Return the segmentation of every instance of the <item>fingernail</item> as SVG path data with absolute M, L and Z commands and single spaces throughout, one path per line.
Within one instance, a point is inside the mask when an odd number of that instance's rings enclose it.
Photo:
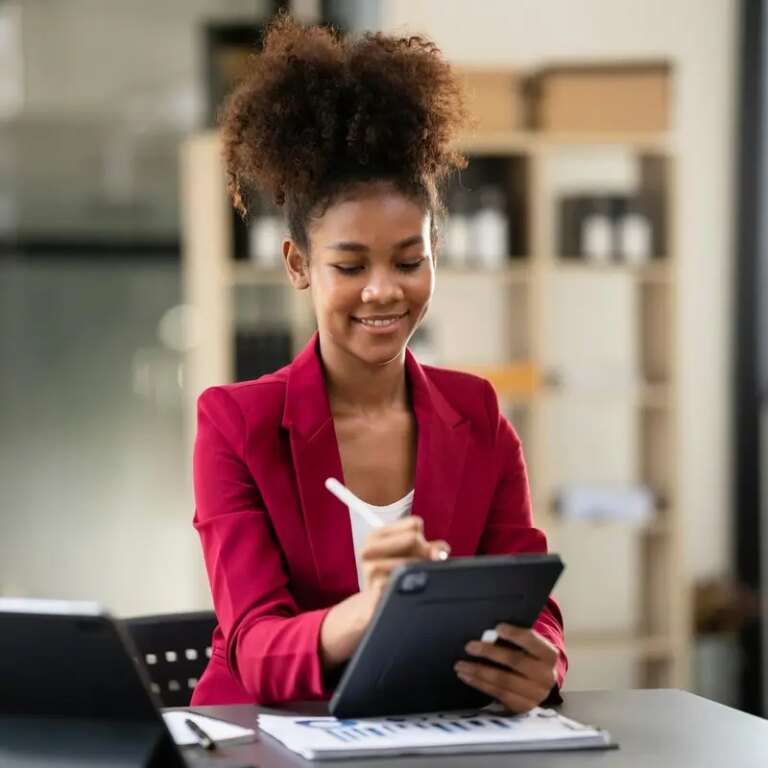
M 465 651 L 473 655 L 479 653 L 479 648 L 478 644 L 474 641 L 469 641 L 465 646 Z
M 460 675 L 464 673 L 468 670 L 466 663 L 462 662 L 457 662 L 454 666 L 454 670 Z
M 440 561 L 444 561 L 448 559 L 449 555 L 449 553 L 447 549 L 441 548 L 438 552 L 438 558 Z

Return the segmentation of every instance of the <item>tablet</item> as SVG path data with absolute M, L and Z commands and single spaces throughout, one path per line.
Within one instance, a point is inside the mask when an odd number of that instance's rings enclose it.
M 527 627 L 534 624 L 564 567 L 558 554 L 458 557 L 443 561 L 410 563 L 395 570 L 364 637 L 346 668 L 329 704 L 329 712 L 338 718 L 392 715 L 481 707 L 492 701 L 488 696 L 467 686 L 458 679 L 453 668 L 457 660 L 470 658 L 464 650 L 465 644 L 501 622 Z

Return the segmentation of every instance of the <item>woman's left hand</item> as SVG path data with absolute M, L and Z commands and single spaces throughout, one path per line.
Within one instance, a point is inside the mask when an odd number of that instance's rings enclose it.
M 549 695 L 556 682 L 556 666 L 559 656 L 558 649 L 535 631 L 506 624 L 499 624 L 495 629 L 499 638 L 515 644 L 517 649 L 478 640 L 468 642 L 464 649 L 472 656 L 492 661 L 504 668 L 467 661 L 459 661 L 454 666 L 457 676 L 466 684 L 495 698 L 507 709 L 516 713 L 526 712 L 542 703 Z

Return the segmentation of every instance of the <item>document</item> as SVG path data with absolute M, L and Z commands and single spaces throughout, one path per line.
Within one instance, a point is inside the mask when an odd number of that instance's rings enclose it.
M 613 747 L 609 733 L 564 717 L 552 709 L 537 708 L 524 715 L 515 716 L 487 709 L 408 716 L 341 720 L 331 717 L 316 717 L 285 715 L 259 715 L 259 730 L 280 742 L 290 750 L 308 759 L 314 760 L 421 754 L 454 754 L 466 752 L 540 751 L 590 748 L 595 749 Z
M 196 744 L 199 740 L 186 723 L 187 719 L 193 720 L 211 739 L 215 744 L 226 744 L 245 743 L 255 740 L 255 730 L 217 719 L 191 713 L 187 711 L 175 710 L 163 712 L 163 718 L 174 742 L 181 746 Z

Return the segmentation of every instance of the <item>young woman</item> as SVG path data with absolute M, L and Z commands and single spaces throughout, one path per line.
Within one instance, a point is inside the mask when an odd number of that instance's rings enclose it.
M 284 261 L 292 287 L 312 293 L 318 331 L 307 347 L 288 367 L 254 381 L 212 388 L 201 395 L 194 465 L 196 504 L 195 526 L 201 538 L 218 621 L 210 663 L 195 690 L 194 705 L 252 702 L 267 704 L 329 697 L 338 675 L 360 641 L 391 571 L 402 562 L 440 557 L 546 551 L 546 536 L 533 526 L 528 482 L 520 442 L 487 382 L 471 375 L 419 365 L 405 346 L 428 310 L 435 283 L 435 253 L 440 206 L 437 184 L 465 161 L 450 145 L 467 121 L 457 78 L 434 44 L 420 37 L 400 39 L 378 34 L 348 40 L 322 28 L 302 28 L 283 16 L 272 25 L 249 74 L 227 102 L 221 124 L 230 190 L 241 213 L 256 189 L 286 209 L 290 235 L 283 244 Z M 566 669 L 560 611 L 551 599 L 532 630 L 501 625 L 498 632 L 523 650 L 515 651 L 475 640 L 467 645 L 472 657 L 494 660 L 501 666 L 464 662 L 455 667 L 459 678 L 516 711 L 526 711 L 558 692 Z M 336 477 L 388 522 L 371 531 L 323 486 L 327 477 Z

